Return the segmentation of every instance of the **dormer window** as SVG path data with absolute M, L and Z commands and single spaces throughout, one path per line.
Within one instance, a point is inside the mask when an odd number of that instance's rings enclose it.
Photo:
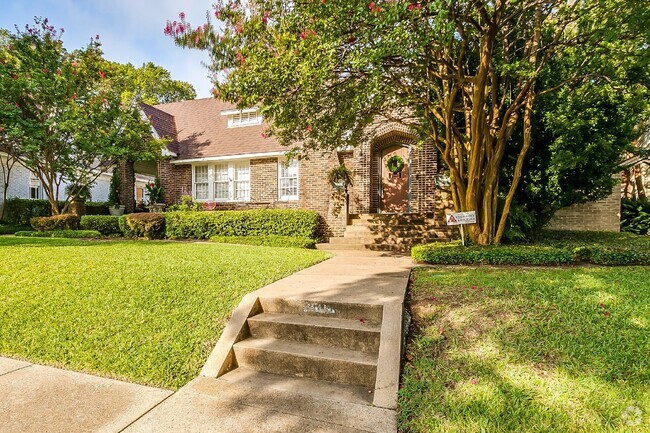
M 228 128 L 242 127 L 247 126 L 259 125 L 263 122 L 263 117 L 257 108 L 250 108 L 252 109 L 236 110 L 229 110 L 223 112 L 220 114 L 228 116 Z

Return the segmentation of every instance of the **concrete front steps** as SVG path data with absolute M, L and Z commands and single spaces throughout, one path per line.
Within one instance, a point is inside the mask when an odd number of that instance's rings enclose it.
M 247 319 L 248 336 L 232 346 L 238 369 L 286 377 L 293 381 L 305 379 L 304 386 L 295 388 L 330 390 L 337 384 L 342 385 L 345 393 L 356 395 L 356 401 L 367 401 L 367 397 L 372 394 L 375 385 L 381 325 L 381 306 L 370 306 L 334 303 L 330 302 L 325 304 L 301 300 L 287 300 L 275 298 L 260 298 L 262 311 Z
M 342 237 L 333 237 L 329 239 L 329 243 L 318 244 L 316 248 L 331 250 L 365 250 L 399 252 L 409 252 L 412 246 L 425 243 L 448 241 L 451 235 L 451 229 L 446 226 L 443 215 L 429 214 L 358 214 L 349 216 L 348 224 Z

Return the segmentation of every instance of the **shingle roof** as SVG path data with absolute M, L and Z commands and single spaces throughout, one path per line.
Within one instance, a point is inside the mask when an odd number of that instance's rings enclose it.
M 143 108 L 159 135 L 171 137 L 175 140 L 170 146 L 170 150 L 178 154 L 178 160 L 271 152 L 287 150 L 271 137 L 265 139 L 262 135 L 267 126 L 266 124 L 242 127 L 228 128 L 228 119 L 220 112 L 236 109 L 235 105 L 213 98 L 205 98 L 157 105 L 153 107 Z

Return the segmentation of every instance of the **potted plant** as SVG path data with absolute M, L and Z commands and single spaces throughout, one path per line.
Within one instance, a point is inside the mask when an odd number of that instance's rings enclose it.
M 86 215 L 86 207 L 85 202 L 91 200 L 91 185 L 84 185 L 82 186 L 71 184 L 66 187 L 66 194 L 71 200 L 69 208 L 71 213 L 77 215 Z
M 160 181 L 159 177 L 156 177 L 154 181 L 146 185 L 146 189 L 148 194 L 150 203 L 149 208 L 150 212 L 160 212 L 164 211 L 165 207 L 163 200 L 163 188 Z
M 348 187 L 352 185 L 352 173 L 344 164 L 340 164 L 340 165 L 331 169 L 328 173 L 327 177 L 328 181 L 334 190 L 343 191 L 347 190 Z
M 113 171 L 109 188 L 108 207 L 110 215 L 115 216 L 122 216 L 125 210 L 125 206 L 121 204 L 119 191 L 120 183 L 119 172 L 115 169 Z

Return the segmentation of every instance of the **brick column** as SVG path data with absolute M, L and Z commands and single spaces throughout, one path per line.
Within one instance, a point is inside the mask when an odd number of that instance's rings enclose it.
M 120 161 L 117 166 L 118 174 L 119 172 L 120 182 L 119 195 L 121 203 L 125 206 L 125 213 L 132 213 L 135 209 L 135 174 L 133 161 Z

